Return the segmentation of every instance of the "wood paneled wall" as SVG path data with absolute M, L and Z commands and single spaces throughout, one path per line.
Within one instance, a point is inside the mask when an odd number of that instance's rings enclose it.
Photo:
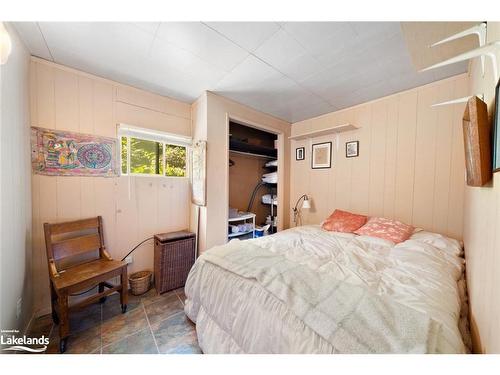
M 0 325 L 1 329 L 16 329 L 23 333 L 32 315 L 33 284 L 32 275 L 32 230 L 31 207 L 31 153 L 28 145 L 30 141 L 29 84 L 29 75 L 30 55 L 14 28 L 8 23 L 3 24 L 11 37 L 12 51 L 6 63 L 0 66 L 0 240 Z M 17 301 L 21 301 L 20 315 L 17 314 Z
M 104 216 L 105 242 L 112 257 L 119 260 L 138 242 L 156 233 L 184 229 L 189 226 L 189 182 L 187 178 L 129 177 L 104 178 L 100 177 L 60 177 L 33 175 L 32 180 L 33 222 L 33 254 L 35 311 L 46 312 L 50 303 L 49 297 L 48 278 L 42 226 L 44 222 L 58 222 L 100 215 Z M 35 126 L 115 137 L 117 126 L 120 123 L 185 135 L 191 135 L 190 105 L 139 90 L 42 60 L 33 58 L 31 62 L 31 124 Z M 153 247 L 151 241 L 135 251 L 133 264 L 129 265 L 129 272 L 153 268 Z
M 312 197 L 312 210 L 302 210 L 302 223 L 307 224 L 320 223 L 336 208 L 373 216 L 380 216 L 397 219 L 413 225 L 461 239 L 463 227 L 464 163 L 462 125 L 463 105 L 431 108 L 431 104 L 450 99 L 465 96 L 467 92 L 467 75 L 459 75 L 454 77 L 326 115 L 292 124 L 292 135 L 326 128 L 348 122 L 357 125 L 360 129 L 343 133 L 291 142 L 291 191 L 290 204 L 292 208 L 300 195 L 306 193 Z M 311 170 L 311 144 L 327 141 L 333 141 L 333 154 L 332 169 Z M 359 157 L 345 158 L 345 142 L 359 140 Z M 306 147 L 306 160 L 295 161 L 295 151 L 297 147 Z
M 470 317 L 474 351 L 480 353 L 500 353 L 500 294 L 500 173 L 493 174 L 493 180 L 489 183 L 482 187 L 466 187 L 465 195 L 464 238 L 468 289 L 470 304 Z M 471 63 L 469 74 L 469 95 L 484 93 L 484 99 L 488 106 L 489 114 L 493 116 L 495 105 L 495 80 L 490 59 L 486 59 L 484 77 L 481 67 L 480 59 L 473 59 Z M 492 42 L 500 39 L 500 22 L 488 22 L 487 42 Z M 497 52 L 497 68 L 500 69 L 500 52 Z

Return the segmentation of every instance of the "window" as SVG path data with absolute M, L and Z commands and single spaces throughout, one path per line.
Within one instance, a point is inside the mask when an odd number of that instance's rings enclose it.
M 135 128 L 120 126 L 119 132 L 121 139 L 121 170 L 122 174 L 155 175 L 173 177 L 183 177 L 187 176 L 187 172 L 186 168 L 187 162 L 189 139 L 157 132 L 142 130 Z

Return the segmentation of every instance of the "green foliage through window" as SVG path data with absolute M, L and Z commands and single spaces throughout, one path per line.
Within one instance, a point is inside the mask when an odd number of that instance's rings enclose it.
M 128 152 L 127 139 L 126 137 L 122 137 L 121 140 L 121 159 L 122 161 L 121 166 L 121 170 L 122 174 L 127 174 L 127 158 Z
M 181 177 L 186 176 L 186 147 L 168 144 L 162 142 L 146 140 L 132 137 L 122 137 L 121 142 L 121 169 L 123 174 L 127 174 L 128 151 L 130 151 L 130 174 L 161 175 L 168 176 Z M 128 140 L 130 143 L 130 147 L 128 147 Z
M 166 160 L 165 164 L 167 176 L 177 176 L 182 177 L 186 175 L 186 148 L 181 146 L 169 145 L 165 145 Z

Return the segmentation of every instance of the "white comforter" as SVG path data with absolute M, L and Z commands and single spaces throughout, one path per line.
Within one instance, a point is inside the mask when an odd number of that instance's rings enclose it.
M 197 261 L 189 275 L 185 290 L 187 298 L 185 312 L 195 322 L 200 346 L 205 353 L 305 353 L 416 352 L 461 353 L 466 350 L 458 327 L 461 303 L 458 281 L 463 273 L 462 249 L 459 242 L 440 235 L 422 231 L 413 235 L 411 239 L 395 246 L 381 239 L 323 231 L 319 226 L 305 226 L 284 231 L 272 236 L 246 241 L 238 241 L 206 251 Z M 347 311 L 351 311 L 348 329 L 336 331 L 334 322 Z M 355 305 L 349 297 L 361 290 L 369 303 Z M 328 300 L 321 291 L 342 290 Z M 255 267 L 253 254 L 267 260 Z M 307 296 L 307 288 L 299 287 L 304 283 L 308 287 L 314 286 L 314 292 Z M 269 281 L 280 279 L 289 289 Z M 280 266 L 273 266 L 273 259 L 282 259 Z M 325 313 L 322 319 L 313 319 L 319 312 Z M 306 275 L 299 283 L 297 275 Z M 372 312 L 367 306 L 377 306 Z

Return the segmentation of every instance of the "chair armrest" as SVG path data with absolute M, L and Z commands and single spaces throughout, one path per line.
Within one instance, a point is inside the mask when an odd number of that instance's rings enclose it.
M 102 254 L 103 258 L 104 258 L 110 261 L 113 260 L 109 253 L 108 253 L 104 247 L 102 249 Z
M 52 277 L 56 278 L 60 276 L 59 272 L 57 270 L 54 259 L 49 259 L 49 267 L 51 274 Z

